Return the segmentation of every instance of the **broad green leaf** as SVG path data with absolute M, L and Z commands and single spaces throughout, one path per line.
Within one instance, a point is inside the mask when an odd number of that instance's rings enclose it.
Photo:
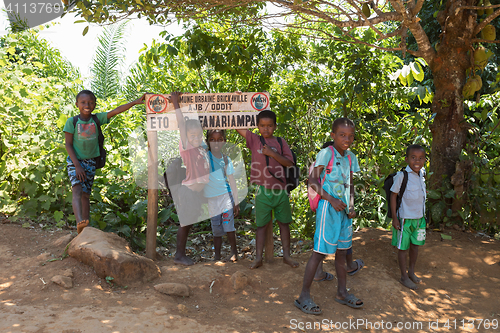
M 411 62 L 410 65 L 413 76 L 414 79 L 420 82 L 424 79 L 424 72 L 419 62 Z

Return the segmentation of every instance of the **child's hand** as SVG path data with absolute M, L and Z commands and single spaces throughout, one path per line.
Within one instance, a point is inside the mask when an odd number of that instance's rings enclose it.
M 238 204 L 235 204 L 233 207 L 233 215 L 236 216 L 239 214 L 240 210 L 240 208 Z
M 175 105 L 177 104 L 178 106 L 179 97 L 182 93 L 178 91 L 175 91 L 170 94 L 170 102 L 174 104 Z
M 262 154 L 264 154 L 264 155 L 272 157 L 276 152 L 266 144 L 266 145 L 263 146 L 262 150 Z
M 396 217 L 397 218 L 393 218 L 392 223 L 393 227 L 398 230 L 401 230 L 400 224 L 398 218 Z
M 143 104 L 145 100 L 146 94 L 145 92 L 141 97 L 134 101 L 134 102 L 135 105 L 139 104 Z
M 81 165 L 77 166 L 75 164 L 75 171 L 77 179 L 83 182 L 86 180 L 86 175 L 84 170 L 82 166 L 81 168 Z
M 349 214 L 347 214 L 348 218 L 350 218 L 351 219 L 356 217 L 356 212 L 352 209 L 350 207 L 349 212 Z
M 336 198 L 330 197 L 332 198 L 328 200 L 332 206 L 336 211 L 340 211 L 344 210 L 347 206 L 345 203 L 340 200 Z

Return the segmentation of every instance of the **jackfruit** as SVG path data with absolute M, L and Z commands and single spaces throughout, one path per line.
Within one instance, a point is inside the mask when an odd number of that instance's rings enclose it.
M 473 97 L 475 92 L 474 87 L 475 89 L 475 83 L 469 80 L 469 81 L 466 82 L 463 88 L 462 94 L 465 99 L 468 99 Z
M 474 89 L 475 91 L 479 91 L 482 87 L 482 80 L 480 76 L 476 74 L 470 79 L 473 83 L 474 81 Z
M 484 9 L 479 9 L 477 12 L 478 16 L 480 16 L 484 15 Z M 483 0 L 479 0 L 481 1 L 478 4 L 478 6 L 484 7 Z
M 474 65 L 482 70 L 486 67 L 489 58 L 493 55 L 493 51 L 488 50 L 481 46 L 477 48 L 474 52 Z
M 436 52 L 438 52 L 440 47 L 440 42 L 438 42 L 435 44 L 435 48 Z
M 487 8 L 489 9 L 485 9 L 485 12 L 487 16 L 488 16 L 492 14 L 493 14 L 494 10 L 493 8 Z M 484 5 L 485 3 L 485 7 L 490 6 L 491 6 L 490 0 L 485 0 Z
M 492 41 L 496 39 L 496 30 L 494 26 L 490 24 L 487 24 L 481 31 L 481 35 L 482 39 L 488 40 Z
M 367 3 L 364 3 L 362 7 L 362 11 L 366 17 L 370 17 L 371 15 L 371 11 Z

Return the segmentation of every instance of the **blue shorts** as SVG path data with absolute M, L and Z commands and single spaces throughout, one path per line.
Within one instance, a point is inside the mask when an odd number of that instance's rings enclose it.
M 96 170 L 96 163 L 94 159 L 79 160 L 80 164 L 84 170 L 86 176 L 86 180 L 82 183 L 76 176 L 76 168 L 72 161 L 68 155 L 67 160 L 67 167 L 68 175 L 70 179 L 72 187 L 76 185 L 81 184 L 83 192 L 90 194 L 94 179 Z
M 352 246 L 352 219 L 348 218 L 344 210 L 338 212 L 332 207 L 328 201 L 324 200 L 320 200 L 318 208 L 316 212 L 316 229 L 314 239 L 314 251 L 323 254 L 328 255 L 336 253 L 336 249 L 343 250 L 349 250 Z

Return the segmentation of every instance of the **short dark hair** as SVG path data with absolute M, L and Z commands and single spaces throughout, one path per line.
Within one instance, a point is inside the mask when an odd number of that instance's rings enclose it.
M 78 102 L 78 98 L 82 95 L 88 95 L 92 97 L 95 103 L 97 100 L 95 95 L 92 91 L 88 90 L 83 90 L 79 92 L 76 97 L 76 102 Z
M 335 133 L 339 126 L 343 126 L 355 128 L 355 125 L 353 121 L 348 118 L 338 118 L 333 122 L 332 127 L 332 132 Z
M 267 118 L 273 120 L 274 124 L 277 124 L 276 118 L 276 114 L 273 111 L 269 110 L 262 110 L 264 111 L 260 111 L 257 116 L 257 125 L 258 125 L 261 119 Z
M 410 151 L 413 150 L 422 150 L 425 154 L 426 152 L 425 148 L 420 145 L 416 144 L 411 144 L 413 145 L 409 145 L 406 150 L 406 157 L 409 157 Z
M 187 119 L 185 122 L 185 126 L 186 132 L 193 129 L 202 129 L 199 120 L 195 119 Z
M 210 144 L 209 142 L 210 136 L 214 133 L 220 132 L 222 135 L 224 139 L 225 142 L 226 140 L 226 131 L 222 129 L 214 129 L 210 130 L 207 130 L 206 135 L 206 141 L 208 145 L 208 149 L 211 150 Z

